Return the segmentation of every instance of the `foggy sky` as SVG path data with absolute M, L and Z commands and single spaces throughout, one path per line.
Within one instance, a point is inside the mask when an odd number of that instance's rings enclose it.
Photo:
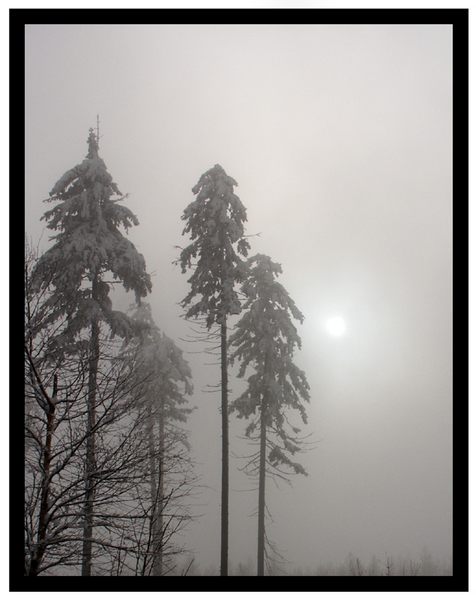
M 268 533 L 293 567 L 343 560 L 349 552 L 364 559 L 387 554 L 417 557 L 424 546 L 436 557 L 450 558 L 452 517 L 451 264 L 452 191 L 451 154 L 451 26 L 182 25 L 102 26 L 27 26 L 26 45 L 26 232 L 45 249 L 49 234 L 40 218 L 47 208 L 42 202 L 60 176 L 85 157 L 88 131 L 100 113 L 100 155 L 141 223 L 128 233 L 154 277 L 150 299 L 156 323 L 185 350 L 197 350 L 178 340 L 191 333 L 177 304 L 188 292 L 187 277 L 171 264 L 187 241 L 182 235 L 181 212 L 194 197 L 190 190 L 203 172 L 218 162 L 240 184 L 235 190 L 248 210 L 247 228 L 253 253 L 267 253 L 284 268 L 280 280 L 305 316 L 297 362 L 306 372 L 312 390 L 306 432 L 313 433 L 316 449 L 300 457 L 310 476 L 293 478 L 293 487 L 267 485 L 273 519 Z M 203 489 L 196 502 L 196 512 L 204 514 L 189 530 L 186 540 L 203 568 L 219 564 L 220 427 L 219 396 L 200 392 L 206 384 L 219 382 L 219 368 L 204 365 L 210 358 L 186 353 L 193 372 L 195 392 L 191 402 L 198 407 L 188 425 Z M 245 424 L 231 417 L 230 562 L 255 560 L 257 492 L 245 492 L 253 485 L 236 471 L 249 447 L 239 439 Z M 348 334 L 338 339 L 329 337 L 322 323 L 333 314 L 346 319 Z M 116 307 L 126 309 L 131 299 L 119 294 Z M 241 386 L 232 378 L 233 396 Z

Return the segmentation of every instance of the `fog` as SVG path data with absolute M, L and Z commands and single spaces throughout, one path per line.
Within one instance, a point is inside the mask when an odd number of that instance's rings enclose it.
M 292 476 L 292 485 L 269 483 L 267 501 L 273 517 L 266 532 L 288 562 L 288 571 L 344 561 L 350 553 L 366 561 L 387 556 L 418 558 L 425 547 L 436 560 L 452 562 L 452 319 L 451 26 L 235 25 L 140 25 L 104 26 L 34 25 L 26 27 L 26 233 L 45 250 L 49 234 L 40 218 L 48 207 L 42 203 L 59 177 L 86 156 L 88 130 L 100 119 L 100 154 L 141 224 L 129 230 L 129 238 L 144 256 L 154 286 L 149 300 L 156 323 L 183 348 L 193 374 L 195 410 L 187 425 L 201 486 L 193 501 L 196 518 L 182 535 L 182 543 L 193 553 L 201 571 L 218 568 L 220 553 L 220 429 L 219 394 L 206 393 L 206 385 L 220 382 L 220 368 L 184 340 L 192 333 L 178 304 L 188 292 L 187 278 L 173 262 L 189 240 L 182 236 L 181 212 L 194 198 L 191 189 L 205 171 L 218 162 L 239 184 L 235 191 L 246 208 L 251 254 L 264 253 L 282 265 L 280 280 L 306 318 L 298 330 L 303 342 L 295 361 L 307 374 L 311 396 L 305 433 L 312 434 L 313 449 L 299 457 L 309 476 Z M 239 469 L 250 446 L 242 438 L 245 422 L 230 416 L 230 563 L 256 561 L 256 486 Z M 334 315 L 344 320 L 346 330 L 339 337 L 325 327 Z M 230 380 L 231 398 L 244 388 L 233 369 Z M 115 306 L 125 311 L 132 298 L 117 294 Z

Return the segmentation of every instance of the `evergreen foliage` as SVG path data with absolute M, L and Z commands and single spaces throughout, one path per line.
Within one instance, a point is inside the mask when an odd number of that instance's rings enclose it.
M 249 274 L 241 289 L 247 298 L 243 306 L 244 314 L 236 325 L 236 330 L 230 338 L 230 346 L 234 347 L 232 357 L 240 361 L 239 377 L 244 377 L 249 366 L 255 371 L 248 379 L 248 388 L 230 404 L 230 410 L 236 412 L 239 418 L 252 419 L 246 430 L 246 435 L 252 435 L 258 425 L 260 412 L 264 398 L 266 398 L 266 429 L 272 436 L 267 439 L 269 450 L 267 459 L 273 467 L 289 467 L 296 473 L 305 474 L 304 468 L 291 458 L 300 450 L 299 429 L 289 424 L 288 411 L 297 411 L 303 422 L 308 423 L 304 403 L 309 401 L 309 386 L 304 372 L 293 363 L 294 350 L 301 347 L 301 341 L 292 319 L 302 322 L 304 317 L 286 290 L 276 279 L 282 271 L 281 267 L 267 256 L 259 254 L 248 259 Z
M 132 317 L 137 324 L 138 335 L 130 343 L 128 349 L 135 357 L 135 368 L 134 375 L 144 388 L 144 398 L 151 398 L 153 403 L 160 405 L 166 421 L 186 422 L 188 416 L 193 410 L 188 404 L 187 396 L 192 395 L 191 371 L 188 362 L 184 359 L 182 351 L 171 338 L 161 332 L 152 317 L 150 305 L 143 301 L 140 306 L 135 307 Z
M 98 155 L 98 145 L 94 131 L 90 130 L 88 141 L 88 153 L 83 161 L 65 173 L 53 187 L 46 202 L 57 204 L 42 216 L 50 230 L 57 232 L 51 238 L 55 243 L 40 258 L 33 274 L 33 285 L 39 288 L 50 286 L 53 291 L 49 299 L 49 305 L 55 309 L 50 315 L 51 321 L 66 315 L 68 323 L 61 336 L 56 338 L 57 346 L 64 349 L 83 329 L 88 327 L 94 322 L 106 322 L 112 334 L 124 338 L 132 335 L 132 321 L 122 312 L 113 310 L 110 296 L 111 284 L 102 280 L 105 273 L 110 273 L 114 282 L 120 283 L 127 291 L 132 290 L 138 301 L 151 290 L 151 280 L 146 271 L 145 261 L 143 257 L 121 231 L 138 224 L 138 219 L 128 208 L 119 204 L 125 198 L 107 170 L 105 163 Z
M 187 318 L 205 315 L 208 329 L 215 323 L 222 324 L 228 315 L 240 313 L 240 303 L 234 284 L 243 281 L 246 270 L 241 256 L 246 257 L 250 246 L 244 235 L 244 222 L 246 222 L 246 209 L 233 189 L 238 183 L 225 172 L 223 168 L 217 164 L 201 176 L 198 182 L 192 189 L 197 198 L 185 208 L 182 219 L 187 222 L 182 234 L 188 234 L 192 240 L 191 244 L 181 251 L 179 262 L 183 273 L 194 266 L 193 274 L 188 281 L 192 288 L 182 302 L 182 307 L 189 307 L 186 314 Z M 192 264 L 196 258 L 197 262 Z M 200 297 L 194 301 L 196 296 Z

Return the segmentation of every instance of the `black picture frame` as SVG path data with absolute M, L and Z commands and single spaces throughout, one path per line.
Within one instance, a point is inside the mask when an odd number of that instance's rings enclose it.
M 10 9 L 10 176 L 10 371 L 10 591 L 298 591 L 468 591 L 468 585 L 468 9 L 276 9 Z M 292 577 L 234 577 L 230 578 L 201 576 L 156 578 L 110 577 L 94 577 L 90 578 L 51 576 L 28 578 L 23 575 L 23 406 L 20 382 L 23 362 L 17 328 L 23 319 L 21 298 L 23 289 L 21 257 L 24 250 L 18 223 L 25 220 L 24 196 L 25 82 L 25 24 L 102 24 L 178 24 L 234 23 L 239 24 L 373 24 L 451 24 L 453 29 L 453 327 L 454 334 L 453 366 L 453 575 L 445 577 Z

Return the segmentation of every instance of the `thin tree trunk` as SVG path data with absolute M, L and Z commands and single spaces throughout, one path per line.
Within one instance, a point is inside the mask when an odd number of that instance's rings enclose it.
M 259 486 L 258 509 L 258 540 L 257 563 L 257 576 L 264 576 L 265 535 L 265 489 L 266 467 L 266 396 L 264 396 L 261 404 L 260 421 L 260 447 L 259 470 Z
M 227 363 L 227 340 L 226 317 L 221 325 L 221 402 L 222 424 L 222 483 L 221 506 L 221 563 L 220 576 L 228 576 L 228 509 L 229 481 L 228 448 L 229 444 L 228 427 L 228 386 Z
M 158 507 L 158 497 L 157 488 L 155 451 L 154 420 L 152 412 L 151 400 L 148 404 L 147 425 L 148 445 L 150 477 L 150 490 L 151 512 L 151 521 L 150 525 L 151 529 L 151 535 L 150 535 L 152 550 L 152 575 L 158 575 L 157 569 L 157 565 L 158 531 L 157 523 Z
M 96 466 L 95 443 L 96 407 L 97 381 L 97 377 L 99 358 L 99 324 L 97 320 L 94 320 L 91 326 L 91 336 L 90 340 L 88 389 L 87 408 L 87 434 L 86 449 L 85 482 L 86 488 L 84 508 L 83 541 L 82 566 L 82 576 L 91 576 L 92 549 L 93 521 L 94 489 L 94 474 Z M 92 294 L 93 299 L 97 299 L 97 286 L 98 282 L 97 277 L 93 280 Z
M 53 380 L 53 392 L 52 399 L 48 401 L 46 435 L 42 464 L 43 470 L 43 475 L 40 504 L 39 521 L 36 547 L 34 555 L 31 560 L 28 576 L 37 576 L 46 548 L 46 536 L 48 524 L 48 510 L 50 487 L 51 448 L 52 442 L 52 437 L 55 427 L 55 415 L 57 391 L 57 375 L 55 374 Z
M 159 478 L 158 501 L 157 529 L 159 546 L 157 556 L 157 576 L 163 576 L 163 546 L 164 524 L 164 480 L 165 472 L 164 465 L 165 459 L 164 455 L 165 449 L 165 419 L 163 405 L 161 403 L 159 418 Z

